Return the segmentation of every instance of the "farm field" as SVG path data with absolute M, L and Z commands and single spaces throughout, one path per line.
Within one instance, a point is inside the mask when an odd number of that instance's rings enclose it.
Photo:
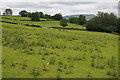
M 108 33 L 94 32 L 87 31 L 73 30 L 67 30 L 63 31 L 56 29 L 47 29 L 32 27 L 25 26 L 23 25 L 6 23 L 2 22 L 2 48 L 3 54 L 2 52 L 3 59 L 2 63 L 3 67 L 3 71 L 2 76 L 4 78 L 114 78 L 118 77 L 118 35 Z M 52 21 L 54 20 L 47 21 L 44 18 L 40 20 L 45 20 L 45 21 L 35 22 L 29 21 L 29 18 L 17 17 L 8 17 L 4 16 L 2 21 L 6 21 L 26 24 L 30 24 L 39 25 L 45 27 L 61 27 L 63 26 L 59 26 L 59 22 L 57 21 Z M 74 24 L 69 23 L 69 28 L 73 28 L 85 29 L 84 27 Z M 10 18 L 11 19 L 6 19 L 6 18 Z M 14 20 L 14 19 L 18 19 L 19 20 Z
M 12 22 L 17 24 L 30 25 L 37 25 L 38 26 L 51 28 L 54 27 L 61 27 L 61 28 L 63 27 L 59 25 L 59 21 L 57 21 L 49 19 L 40 18 L 41 21 L 30 21 L 30 18 L 26 17 L 12 16 L 2 16 L 2 21 L 7 22 Z M 82 29 L 87 29 L 84 27 L 76 24 L 68 23 L 68 26 L 65 28 L 69 28 Z

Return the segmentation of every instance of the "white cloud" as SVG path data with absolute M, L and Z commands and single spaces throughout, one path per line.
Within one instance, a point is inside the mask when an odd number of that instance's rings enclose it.
M 120 0 L 3 0 L 3 2 L 118 2 Z
M 50 1 L 48 2 L 39 2 L 42 0 L 37 1 L 39 0 L 35 0 L 33 1 L 35 2 L 31 2 L 34 0 L 30 0 L 28 1 L 30 2 L 27 2 L 28 0 L 20 0 L 22 1 L 24 2 L 16 2 L 16 1 L 20 1 L 19 0 L 15 0 L 15 1 L 14 3 L 14 0 L 5 0 L 2 4 L 2 8 L 0 5 L 0 12 L 4 12 L 2 11 L 6 9 L 6 8 L 10 8 L 15 12 L 13 13 L 18 15 L 19 11 L 24 10 L 31 11 L 29 12 L 41 11 L 45 13 L 53 15 L 53 14 L 58 13 L 62 13 L 64 15 L 78 14 L 83 13 L 87 13 L 91 14 L 89 13 L 95 14 L 99 11 L 110 12 L 108 13 L 112 12 L 116 14 L 117 14 L 118 8 L 117 10 L 118 4 L 118 0 L 102 0 L 100 0 L 104 2 L 98 2 L 100 1 L 97 0 L 83 0 L 85 1 L 81 0 L 74 0 L 75 1 L 73 2 L 56 2 L 59 0 L 52 0 L 53 1 L 55 2 L 50 2 L 51 0 L 44 0 L 45 1 Z M 74 1 L 72 0 L 70 0 L 70 1 Z M 74 2 L 76 1 L 77 1 L 79 2 Z M 68 0 L 63 0 L 66 1 Z M 26 1 L 25 3 L 24 1 Z M 107 1 L 105 2 L 103 1 Z

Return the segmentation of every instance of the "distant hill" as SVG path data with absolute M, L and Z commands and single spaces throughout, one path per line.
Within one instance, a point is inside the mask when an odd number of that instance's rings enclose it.
M 86 20 L 89 20 L 95 16 L 94 14 L 79 14 L 75 15 L 70 15 L 64 16 L 65 19 L 69 19 L 69 17 L 79 17 L 79 15 L 83 15 L 86 16 Z

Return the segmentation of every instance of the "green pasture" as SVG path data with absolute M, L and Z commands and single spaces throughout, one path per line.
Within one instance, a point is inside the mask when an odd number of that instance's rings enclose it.
M 30 18 L 26 17 L 12 16 L 2 16 L 2 21 L 9 22 L 13 22 L 19 24 L 19 23 L 22 24 L 35 25 L 43 27 L 49 27 L 47 28 L 56 27 L 63 27 L 61 26 L 60 26 L 59 21 L 57 21 L 49 19 L 40 18 L 41 21 L 31 21 Z M 67 25 L 66 28 L 70 28 L 81 29 L 87 29 L 84 27 L 76 24 L 68 23 L 68 27 Z
M 45 29 L 33 27 L 31 27 L 15 24 L 11 24 L 2 22 L 2 50 L 3 60 L 1 64 L 3 65 L 3 72 L 2 74 L 3 78 L 113 78 L 118 77 L 118 36 L 113 34 L 108 33 L 94 32 L 75 30 L 67 30 L 63 31 L 55 29 Z M 47 27 L 61 27 L 58 21 L 43 21 L 37 22 L 27 21 L 23 21 L 17 20 L 21 23 L 28 24 L 34 24 Z M 72 27 L 76 27 L 85 28 L 83 27 L 78 25 L 72 24 L 69 23 L 69 26 L 66 26 L 72 28 Z M 4 20 L 14 21 L 15 20 L 3 19 Z M 19 17 L 14 19 L 20 19 L 20 17 Z

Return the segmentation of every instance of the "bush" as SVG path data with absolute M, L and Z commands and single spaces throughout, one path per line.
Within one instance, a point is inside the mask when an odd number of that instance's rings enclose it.
M 63 18 L 60 22 L 60 25 L 63 26 L 64 29 L 66 25 L 67 26 L 68 26 L 67 21 L 64 19 Z

